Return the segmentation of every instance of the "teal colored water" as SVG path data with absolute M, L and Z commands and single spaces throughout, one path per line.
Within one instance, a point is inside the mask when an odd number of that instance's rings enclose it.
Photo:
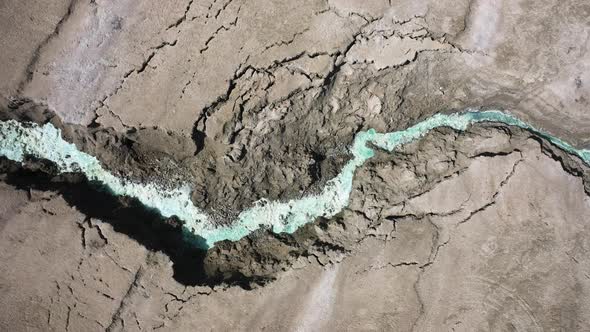
M 498 122 L 525 129 L 548 140 L 560 148 L 581 158 L 586 164 L 590 165 L 590 150 L 577 149 L 565 141 L 541 131 L 509 114 L 498 111 L 469 111 L 469 112 L 450 114 L 437 114 L 405 130 L 388 133 L 377 133 L 374 129 L 358 133 L 350 150 L 352 158 L 343 168 L 338 176 L 330 180 L 319 194 L 285 202 L 262 200 L 255 203 L 253 207 L 241 212 L 231 226 L 216 227 L 209 216 L 193 204 L 190 198 L 191 188 L 187 186 L 172 189 L 166 188 L 150 183 L 144 184 L 131 182 L 117 177 L 105 170 L 96 158 L 78 150 L 74 145 L 63 140 L 59 130 L 49 124 L 41 126 L 13 121 L 0 122 L 0 155 L 14 161 L 21 162 L 28 156 L 49 160 L 56 164 L 61 172 L 80 172 L 86 175 L 89 180 L 98 182 L 109 188 L 114 195 L 134 197 L 146 206 L 158 210 L 163 217 L 176 216 L 185 222 L 186 230 L 204 239 L 203 247 L 208 248 L 216 242 L 224 240 L 237 240 L 264 226 L 276 233 L 286 232 L 291 234 L 304 224 L 314 221 L 319 217 L 329 218 L 340 212 L 348 205 L 355 170 L 376 154 L 369 143 L 378 148 L 391 152 L 397 147 L 420 138 L 433 129 L 440 127 L 449 127 L 462 131 L 472 124 L 482 122 Z

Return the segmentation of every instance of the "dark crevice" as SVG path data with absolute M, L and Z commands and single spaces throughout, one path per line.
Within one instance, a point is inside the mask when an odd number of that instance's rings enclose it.
M 311 154 L 312 160 L 313 158 L 313 163 L 310 164 L 308 168 L 308 172 L 311 178 L 311 183 L 312 185 L 321 181 L 322 179 L 322 162 L 326 161 L 326 157 L 324 154 L 316 152 L 312 152 Z
M 169 29 L 175 28 L 181 25 L 182 23 L 186 21 L 188 12 L 189 12 L 194 1 L 195 0 L 190 0 L 187 5 L 185 9 L 184 14 L 175 22 L 167 27 L 166 30 L 171 30 Z

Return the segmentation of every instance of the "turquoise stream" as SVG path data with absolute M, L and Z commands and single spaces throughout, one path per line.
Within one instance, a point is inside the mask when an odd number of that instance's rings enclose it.
M 348 204 L 355 170 L 376 154 L 368 143 L 378 148 L 391 152 L 397 147 L 420 138 L 433 129 L 440 127 L 449 127 L 462 131 L 472 124 L 482 122 L 498 122 L 522 128 L 548 140 L 560 148 L 579 157 L 590 166 L 590 150 L 575 148 L 567 142 L 541 131 L 511 115 L 498 111 L 469 111 L 455 114 L 437 114 L 405 130 L 388 133 L 378 133 L 373 129 L 358 133 L 350 150 L 352 158 L 343 168 L 338 176 L 328 181 L 322 191 L 318 194 L 285 202 L 262 200 L 256 202 L 252 207 L 241 212 L 231 226 L 218 227 L 214 225 L 212 218 L 191 202 L 191 188 L 187 186 L 171 189 L 164 188 L 153 183 L 141 184 L 118 178 L 103 168 L 98 159 L 77 149 L 74 145 L 63 140 L 59 130 L 50 124 L 38 125 L 13 121 L 0 122 L 0 155 L 17 162 L 21 162 L 28 156 L 49 160 L 57 165 L 60 172 L 81 172 L 90 180 L 100 183 L 110 189 L 114 195 L 134 197 L 147 207 L 156 209 L 164 217 L 176 216 L 185 222 L 186 230 L 203 239 L 202 247 L 209 248 L 217 241 L 228 240 L 236 241 L 261 227 L 266 227 L 277 233 L 283 232 L 292 233 L 305 224 L 313 221 L 319 217 L 330 218 L 344 209 Z

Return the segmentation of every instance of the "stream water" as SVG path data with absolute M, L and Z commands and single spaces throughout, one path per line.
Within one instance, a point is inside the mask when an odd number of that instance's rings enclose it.
M 17 162 L 23 162 L 27 156 L 48 160 L 56 164 L 60 172 L 81 172 L 89 179 L 105 186 L 115 195 L 134 197 L 147 207 L 158 210 L 163 217 L 176 216 L 185 222 L 185 230 L 203 239 L 200 246 L 206 249 L 218 241 L 227 240 L 235 241 L 262 227 L 266 227 L 277 233 L 283 232 L 292 233 L 305 224 L 313 221 L 320 217 L 330 218 L 340 212 L 348 205 L 355 170 L 375 155 L 374 147 L 391 152 L 400 145 L 419 139 L 432 130 L 439 127 L 448 127 L 462 131 L 472 124 L 482 122 L 497 122 L 525 129 L 549 141 L 558 147 L 581 158 L 586 164 L 590 165 L 590 150 L 577 149 L 570 144 L 545 132 L 541 131 L 511 115 L 500 111 L 468 111 L 463 113 L 445 114 L 437 114 L 405 130 L 388 133 L 378 133 L 374 130 L 358 132 L 350 149 L 352 157 L 336 177 L 328 181 L 320 193 L 284 202 L 277 201 L 259 200 L 251 207 L 241 212 L 231 226 L 217 227 L 206 213 L 191 202 L 191 186 L 168 189 L 152 183 L 137 183 L 119 178 L 104 169 L 98 159 L 86 153 L 79 151 L 76 146 L 63 140 L 60 131 L 50 124 L 40 125 L 12 121 L 0 122 L 0 155 Z

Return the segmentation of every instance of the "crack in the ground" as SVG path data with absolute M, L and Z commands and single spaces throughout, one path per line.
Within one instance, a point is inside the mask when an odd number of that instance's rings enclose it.
M 416 266 L 420 264 L 417 262 L 411 261 L 413 262 L 402 262 L 394 264 L 395 263 L 387 262 L 387 264 L 386 264 L 378 266 L 370 266 L 366 269 L 361 271 L 358 271 L 354 274 L 362 274 L 374 271 L 377 271 L 382 270 L 388 268 L 394 268 L 412 266 Z
M 202 54 L 209 49 L 209 45 L 217 36 L 221 31 L 225 31 L 226 32 L 231 30 L 232 28 L 237 26 L 238 21 L 239 17 L 239 13 L 241 9 L 241 7 L 239 7 L 237 11 L 236 16 L 234 20 L 227 25 L 229 26 L 222 25 L 218 28 L 216 30 L 205 42 L 204 47 L 199 50 L 199 54 Z
M 229 0 L 227 1 L 218 9 L 217 10 L 214 15 L 210 15 L 211 13 L 210 11 L 215 3 L 216 5 L 217 0 L 214 0 L 212 4 L 209 6 L 208 11 L 205 17 L 206 18 L 205 23 L 206 24 L 208 23 L 208 19 L 212 18 L 217 19 L 222 12 L 233 2 L 233 0 Z
M 59 36 L 62 30 L 64 25 L 72 15 L 74 12 L 79 0 L 71 0 L 64 15 L 58 22 L 52 32 L 37 46 L 33 52 L 33 54 L 25 68 L 25 77 L 19 83 L 17 87 L 17 95 L 21 94 L 32 80 L 34 76 L 37 65 L 41 57 L 43 51 L 55 37 Z
M 522 152 L 518 151 L 521 157 L 520 159 L 515 162 L 510 172 L 500 183 L 498 188 L 491 198 L 489 202 L 477 209 L 472 211 L 469 215 L 458 223 L 457 226 L 461 225 L 469 221 L 476 215 L 484 211 L 490 207 L 496 204 L 496 200 L 501 193 L 503 188 L 514 175 L 518 166 L 524 159 Z
M 113 116 L 118 119 L 122 126 L 126 128 L 130 127 L 124 123 L 119 115 L 115 113 L 108 107 L 107 102 L 109 99 L 115 96 L 123 89 L 128 78 L 132 76 L 133 74 L 138 75 L 144 72 L 150 64 L 151 61 L 153 60 L 157 53 L 165 47 L 173 47 L 177 45 L 178 39 L 171 42 L 165 41 L 154 47 L 150 48 L 151 52 L 141 64 L 137 67 L 132 69 L 125 73 L 119 83 L 112 92 L 103 97 L 99 102 L 99 106 L 92 110 L 96 117 L 92 121 L 91 126 L 100 126 L 97 122 L 100 117 L 97 112 L 102 109 L 106 107 Z M 154 69 L 157 67 L 153 67 Z
M 267 51 L 272 48 L 290 45 L 291 44 L 300 36 L 309 31 L 310 31 L 310 27 L 307 27 L 293 34 L 289 39 L 285 40 L 281 40 L 277 42 L 275 42 L 264 47 L 264 49 L 259 53 L 263 53 Z
M 143 274 L 143 270 L 141 266 L 140 266 L 135 273 L 133 278 L 126 292 L 122 298 L 118 306 L 112 316 L 109 324 L 104 331 L 108 332 L 112 332 L 116 326 L 116 325 L 121 319 L 121 315 L 127 304 L 127 302 L 131 296 L 135 287 L 137 287 L 140 280 Z
M 190 0 L 187 5 L 185 9 L 184 14 L 176 21 L 167 27 L 166 30 L 170 30 L 170 29 L 179 27 L 182 24 L 186 21 L 188 12 L 189 12 L 191 8 L 194 1 L 195 0 Z

